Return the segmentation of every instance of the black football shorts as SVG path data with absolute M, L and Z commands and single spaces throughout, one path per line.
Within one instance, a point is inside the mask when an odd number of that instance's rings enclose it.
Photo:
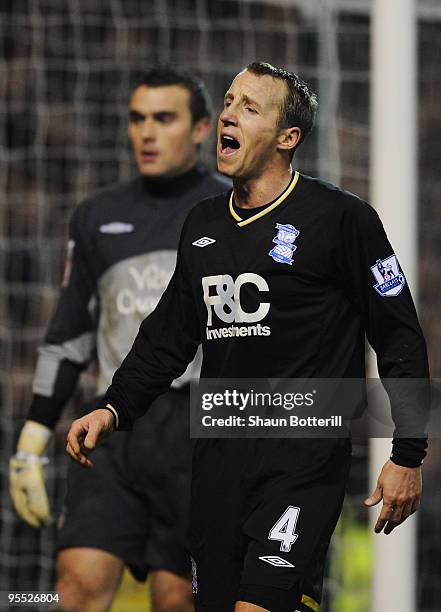
M 243 440 L 207 439 L 197 441 L 193 462 L 191 537 L 193 591 L 197 612 L 232 612 L 236 601 L 250 602 L 273 612 L 317 611 L 320 605 L 325 558 L 330 539 L 340 514 L 350 467 L 351 445 L 348 439 L 289 439 Z
M 189 390 L 172 390 L 158 398 L 152 405 L 147 415 L 136 421 L 132 432 L 115 432 L 104 444 L 90 455 L 95 467 L 86 469 L 74 462 L 69 466 L 65 508 L 61 518 L 58 545 L 59 550 L 75 547 L 92 547 L 114 554 L 125 562 L 136 579 L 145 580 L 149 570 L 163 569 L 187 577 L 191 571 L 188 546 L 188 517 L 190 490 L 192 445 L 189 436 Z

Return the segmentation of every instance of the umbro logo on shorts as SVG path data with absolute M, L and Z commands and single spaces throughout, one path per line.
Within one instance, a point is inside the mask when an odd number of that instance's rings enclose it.
M 295 567 L 295 566 L 286 560 L 278 556 L 261 556 L 263 557 L 259 557 L 259 559 L 276 567 Z
M 202 237 L 192 243 L 192 245 L 199 247 L 204 247 L 212 244 L 216 242 L 216 240 L 208 237 Z

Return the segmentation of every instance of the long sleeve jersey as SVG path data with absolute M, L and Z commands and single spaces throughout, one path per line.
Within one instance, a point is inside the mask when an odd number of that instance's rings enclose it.
M 197 205 L 189 215 L 183 227 L 175 272 L 157 307 L 143 322 L 131 351 L 115 374 L 105 399 L 117 410 L 121 429 L 128 429 L 154 398 L 165 390 L 184 371 L 201 341 L 203 348 L 202 378 L 363 378 L 365 374 L 365 333 L 376 352 L 380 376 L 384 379 L 413 378 L 428 379 L 429 373 L 425 342 L 406 280 L 376 212 L 356 196 L 313 178 L 295 173 L 290 184 L 278 198 L 245 218 L 234 205 L 234 193 L 217 196 Z M 424 456 L 426 440 L 394 439 L 394 457 L 401 465 L 418 465 Z M 390 391 L 392 409 L 404 400 Z
M 96 356 L 98 363 L 98 395 L 103 394 L 109 385 L 114 372 L 130 349 L 142 320 L 154 310 L 173 273 L 182 224 L 191 208 L 202 199 L 225 191 L 230 185 L 223 177 L 210 173 L 201 165 L 184 174 L 166 182 L 155 182 L 141 176 L 129 182 L 108 188 L 96 194 L 76 208 L 71 220 L 65 272 L 57 308 L 48 328 L 44 344 L 40 347 L 33 385 L 34 396 L 28 417 L 50 427 L 54 425 L 63 407 L 75 388 L 81 370 Z M 186 376 L 195 375 L 190 370 Z

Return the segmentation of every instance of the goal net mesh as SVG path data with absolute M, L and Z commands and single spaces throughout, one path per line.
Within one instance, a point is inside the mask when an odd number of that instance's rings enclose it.
M 0 469 L 0 590 L 49 590 L 53 584 L 56 525 L 38 532 L 19 521 L 11 503 L 7 481 L 8 461 L 29 406 L 36 352 L 55 304 L 61 274 L 68 220 L 75 206 L 96 188 L 133 176 L 134 168 L 127 136 L 127 101 L 135 75 L 159 63 L 191 68 L 204 78 L 217 110 L 232 76 L 250 61 L 263 60 L 298 72 L 318 91 L 320 102 L 318 124 L 305 146 L 300 149 L 295 166 L 305 173 L 322 176 L 368 199 L 370 11 L 370 0 L 269 0 L 265 1 L 208 0 L 3 0 L 0 10 L 0 201 L 0 334 L 1 446 Z M 441 13 L 436 2 L 419 2 L 419 160 L 420 310 L 430 349 L 434 377 L 441 373 L 440 262 L 441 217 L 439 160 L 441 79 Z M 356 442 L 353 475 L 342 519 L 333 541 L 330 567 L 327 573 L 325 611 L 361 612 L 369 608 L 370 537 L 361 503 L 367 491 L 367 445 Z M 440 507 L 441 492 L 436 473 L 441 451 L 434 443 L 426 468 L 426 494 L 420 514 L 418 593 L 420 611 L 441 610 L 440 555 L 441 526 L 435 509 Z M 83 388 L 65 410 L 50 451 L 48 487 L 55 516 L 61 514 L 67 460 L 64 453 L 64 432 L 93 383 L 93 374 L 85 374 Z M 209 163 L 214 164 L 213 141 L 203 154 Z

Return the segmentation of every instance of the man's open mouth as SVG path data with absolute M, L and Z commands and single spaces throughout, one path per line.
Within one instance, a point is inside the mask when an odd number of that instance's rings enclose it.
M 235 138 L 230 136 L 222 135 L 221 138 L 221 151 L 226 154 L 231 153 L 240 148 L 240 144 Z

